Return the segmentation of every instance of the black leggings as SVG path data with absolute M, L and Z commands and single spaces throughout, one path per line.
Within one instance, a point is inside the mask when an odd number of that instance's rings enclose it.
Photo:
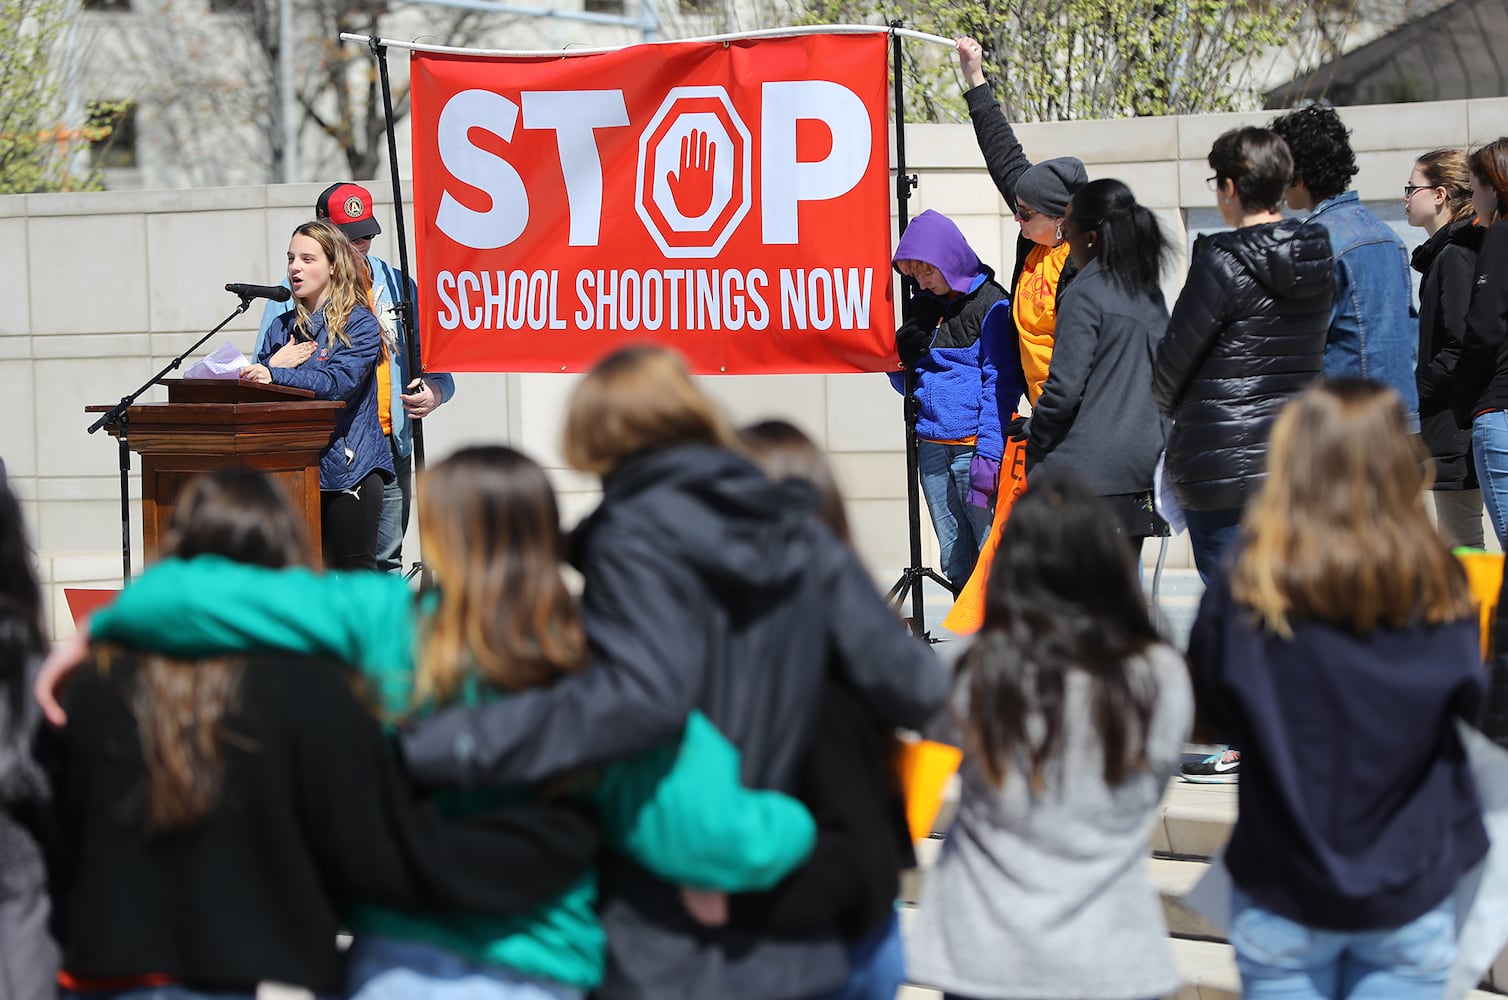
M 373 470 L 356 485 L 346 490 L 321 491 L 321 523 L 324 565 L 327 570 L 375 569 L 377 536 L 383 500 L 384 480 L 379 470 Z

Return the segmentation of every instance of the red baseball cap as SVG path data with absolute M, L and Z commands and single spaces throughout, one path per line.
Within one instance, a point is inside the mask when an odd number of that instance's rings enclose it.
M 374 237 L 382 232 L 374 216 L 373 197 L 368 189 L 352 182 L 338 182 L 325 190 L 316 201 L 315 210 L 317 219 L 330 221 L 341 229 L 350 240 Z

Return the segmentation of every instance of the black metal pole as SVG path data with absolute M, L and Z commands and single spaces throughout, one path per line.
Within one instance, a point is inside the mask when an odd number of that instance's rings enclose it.
M 903 376 L 903 416 L 905 424 L 905 452 L 907 475 L 907 507 L 910 563 L 886 598 L 903 604 L 909 590 L 911 601 L 911 626 L 914 636 L 929 638 L 925 623 L 923 582 L 930 577 L 956 594 L 956 586 L 923 564 L 921 539 L 919 448 L 916 429 L 919 405 L 916 398 L 917 375 L 913 367 L 908 367 Z M 909 223 L 909 200 L 917 179 L 906 171 L 903 60 L 900 35 L 891 31 L 893 90 L 896 144 L 896 195 L 899 233 L 903 234 Z M 910 296 L 902 295 L 901 310 L 903 321 L 909 319 L 912 313 Z M 896 19 L 889 22 L 891 29 L 903 28 L 903 21 Z
M 404 333 L 410 373 L 416 377 L 422 376 L 423 372 L 415 303 L 409 299 L 409 265 L 402 185 L 399 173 L 399 164 L 389 70 L 386 56 L 388 48 L 375 37 L 369 37 L 369 46 L 378 64 L 384 106 L 391 184 L 394 201 L 396 234 L 398 246 L 401 291 L 400 318 Z M 425 465 L 422 420 L 412 420 L 414 472 L 420 471 Z

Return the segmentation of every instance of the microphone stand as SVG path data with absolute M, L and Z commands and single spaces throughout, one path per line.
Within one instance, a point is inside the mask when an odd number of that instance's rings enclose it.
M 239 306 L 217 325 L 129 395 L 122 397 L 119 403 L 100 416 L 86 431 L 91 435 L 106 426 L 115 427 L 118 440 L 122 539 L 123 585 L 129 582 L 131 575 L 131 550 L 129 492 L 130 454 L 128 443 L 128 409 L 141 395 L 167 375 L 181 366 L 182 362 L 234 319 L 248 310 L 254 296 L 241 295 Z

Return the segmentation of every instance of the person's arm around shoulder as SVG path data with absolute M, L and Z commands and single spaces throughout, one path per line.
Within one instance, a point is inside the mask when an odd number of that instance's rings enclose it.
M 600 843 L 592 816 L 568 802 L 537 802 L 501 809 L 463 822 L 442 822 L 435 811 L 415 796 L 401 774 L 378 722 L 356 698 L 348 675 L 330 664 L 300 664 L 299 699 L 282 707 L 291 716 L 286 730 L 298 744 L 292 757 L 299 765 L 290 778 L 323 874 L 336 897 L 345 904 L 374 903 L 412 910 L 469 911 L 504 916 L 520 915 L 558 896 L 589 871 Z
M 965 86 L 965 98 L 978 144 L 991 177 L 1005 201 L 1014 211 L 1017 207 L 1015 191 L 1017 179 L 1032 165 L 988 85 L 983 70 L 983 48 L 974 38 L 964 37 L 955 41 Z
M 350 341 L 349 346 L 337 344 L 327 332 L 326 346 L 330 350 L 326 358 L 313 358 L 297 368 L 271 368 L 271 379 L 275 384 L 286 385 L 313 391 L 317 398 L 350 400 L 366 380 L 375 377 L 376 366 L 381 354 L 381 329 L 376 317 L 367 309 L 358 306 L 348 318 L 345 332 Z
M 232 561 L 216 556 L 200 556 L 190 559 L 165 559 L 149 568 L 112 602 L 89 619 L 89 637 L 188 658 L 267 649 L 332 657 L 358 666 L 378 676 L 412 670 L 414 632 L 411 591 L 396 575 L 372 572 L 321 574 L 302 567 L 271 569 Z
M 605 768 L 596 795 L 607 842 L 668 882 L 701 890 L 725 892 L 747 892 L 768 890 L 806 860 L 816 841 L 816 825 L 809 811 L 797 800 L 780 792 L 745 788 L 740 781 L 741 753 L 701 712 L 692 712 L 680 737 L 657 748 L 617 761 Z
M 1089 375 L 1101 335 L 1104 318 L 1099 303 L 1089 289 L 1079 284 L 1062 300 L 1057 319 L 1051 367 L 1040 396 L 1027 423 L 1027 461 L 1029 469 L 1059 445 L 1071 429 L 1083 401 Z
M 1158 406 L 1165 416 L 1172 416 L 1191 378 L 1225 326 L 1230 302 L 1229 277 L 1222 263 L 1223 253 L 1202 237 L 1195 245 L 1192 263 L 1183 289 L 1171 314 L 1167 334 L 1162 338 L 1154 361 L 1153 390 Z
M 473 708 L 455 708 L 418 722 L 401 735 L 402 751 L 411 774 L 425 783 L 500 786 L 528 783 L 651 748 L 678 735 L 700 692 L 708 655 L 705 638 L 697 628 L 698 610 L 706 600 L 703 585 L 686 569 L 670 562 L 647 541 L 622 537 L 593 545 L 583 572 L 588 581 L 583 602 L 583 616 L 592 653 L 590 665 L 547 688 L 519 692 L 499 702 Z

